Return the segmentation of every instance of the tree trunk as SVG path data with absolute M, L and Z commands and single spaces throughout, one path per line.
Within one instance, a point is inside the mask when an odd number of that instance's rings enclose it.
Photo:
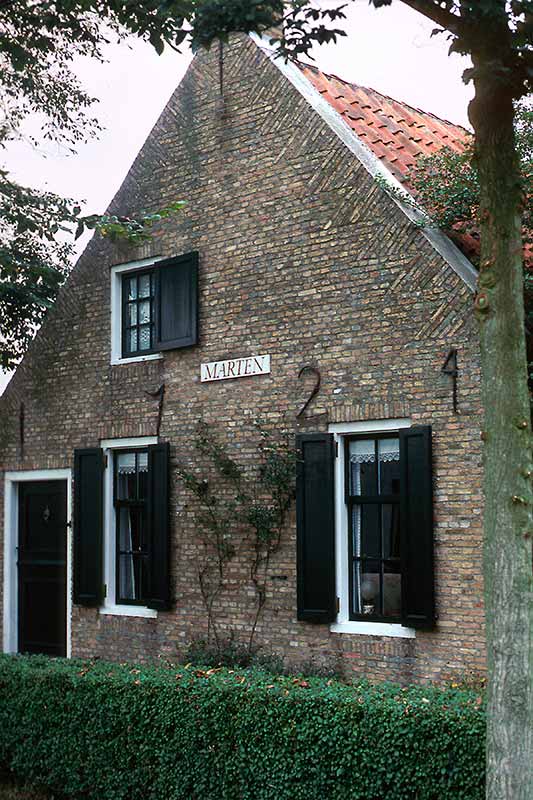
M 482 395 L 485 415 L 484 430 L 484 567 L 488 673 L 487 800 L 533 800 L 533 564 L 531 416 L 528 387 L 524 321 L 520 174 L 514 139 L 512 90 L 488 66 L 495 55 L 493 41 L 491 52 L 474 56 L 476 95 L 469 108 L 469 115 L 476 133 L 476 156 L 481 192 L 481 264 L 476 309 L 480 325 L 482 380 Z

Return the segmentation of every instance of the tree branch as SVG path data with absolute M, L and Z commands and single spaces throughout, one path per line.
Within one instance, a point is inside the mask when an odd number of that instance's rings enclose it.
M 447 10 L 432 0 L 400 0 L 406 5 L 423 15 L 452 33 L 459 36 L 462 32 L 463 27 L 461 18 L 457 15 Z

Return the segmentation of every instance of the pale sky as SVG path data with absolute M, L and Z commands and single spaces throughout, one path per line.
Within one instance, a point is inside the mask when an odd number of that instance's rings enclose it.
M 109 46 L 107 50 L 108 63 L 103 65 L 84 59 L 76 63 L 76 70 L 88 92 L 100 99 L 94 110 L 105 130 L 98 139 L 81 145 L 74 156 L 55 146 L 45 145 L 45 151 L 36 151 L 24 143 L 12 144 L 4 154 L 3 163 L 20 182 L 86 201 L 85 213 L 103 212 L 122 182 L 132 162 L 191 60 L 189 52 L 178 54 L 168 49 L 159 57 L 150 45 L 132 39 L 127 43 Z M 467 125 L 467 105 L 473 89 L 463 84 L 461 76 L 469 61 L 456 55 L 448 56 L 449 43 L 443 35 L 430 37 L 435 25 L 399 2 L 378 10 L 369 7 L 366 0 L 356 0 L 348 6 L 347 36 L 334 45 L 322 46 L 314 51 L 315 64 L 321 69 L 352 82 L 367 86 L 456 123 Z M 0 372 L 0 394 L 8 378 Z

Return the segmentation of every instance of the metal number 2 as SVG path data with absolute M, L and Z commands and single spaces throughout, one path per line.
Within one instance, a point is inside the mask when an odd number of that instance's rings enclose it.
M 304 413 L 310 404 L 313 399 L 319 391 L 321 382 L 321 378 L 319 370 L 314 367 L 310 366 L 304 366 L 300 371 L 298 375 L 298 380 L 306 373 L 313 373 L 316 377 L 316 381 L 314 386 L 307 400 L 296 415 L 297 418 L 300 418 Z

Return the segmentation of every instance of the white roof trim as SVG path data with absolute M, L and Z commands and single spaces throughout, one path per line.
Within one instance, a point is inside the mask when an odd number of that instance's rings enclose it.
M 250 37 L 265 53 L 275 65 L 356 157 L 373 178 L 380 178 L 394 191 L 389 196 L 411 221 L 417 224 L 428 219 L 427 214 L 419 207 L 413 207 L 414 199 L 378 158 L 359 138 L 340 115 L 321 95 L 296 65 L 275 55 L 275 50 L 270 44 L 269 37 L 263 37 L 251 32 Z M 439 228 L 426 226 L 420 228 L 421 233 L 471 290 L 475 291 L 478 275 L 474 267 L 453 242 Z M 397 195 L 398 192 L 409 198 L 409 204 L 403 203 Z

